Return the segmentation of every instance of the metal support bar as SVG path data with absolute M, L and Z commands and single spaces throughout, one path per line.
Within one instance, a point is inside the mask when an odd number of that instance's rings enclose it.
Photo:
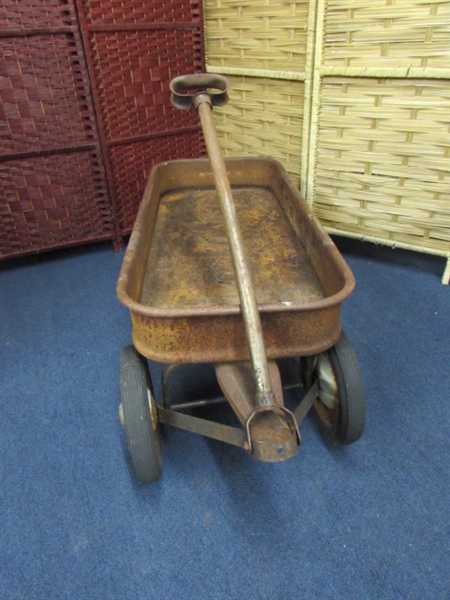
M 293 412 L 298 427 L 306 416 L 312 406 L 318 395 L 319 388 L 317 380 L 315 381 L 310 388 L 306 394 L 302 399 L 297 407 Z
M 185 414 L 165 409 L 158 405 L 158 415 L 160 422 L 169 425 L 210 438 L 240 447 L 248 451 L 248 447 L 247 438 L 245 432 L 241 429 Z
M 178 404 L 172 404 L 171 409 L 175 411 L 180 410 L 186 410 L 219 404 L 227 402 L 227 398 L 224 396 L 220 396 L 209 399 L 202 399 L 191 401 L 186 402 Z

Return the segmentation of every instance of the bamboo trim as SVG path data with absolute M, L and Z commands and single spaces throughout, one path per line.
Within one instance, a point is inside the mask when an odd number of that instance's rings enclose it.
M 447 285 L 449 285 L 450 281 L 450 258 L 448 258 L 447 261 L 445 269 L 443 275 L 441 279 L 442 284 Z
M 258 69 L 252 69 L 232 67 L 227 66 L 207 65 L 207 72 L 233 76 L 253 77 L 258 78 L 274 79 L 294 81 L 305 81 L 305 73 L 301 72 L 268 70 Z
M 314 63 L 316 31 L 316 0 L 310 0 L 307 29 L 307 43 L 306 54 L 305 77 L 304 103 L 303 118 L 303 130 L 301 160 L 300 173 L 300 189 L 303 197 L 307 198 L 308 188 L 308 179 L 309 140 L 311 129 L 311 125 L 310 121 L 312 112 Z
M 325 8 L 326 0 L 317 0 L 315 24 L 316 24 L 315 53 L 313 60 L 312 89 L 310 129 L 310 135 L 307 144 L 309 149 L 307 161 L 308 167 L 308 173 L 306 185 L 306 200 L 311 206 L 313 202 L 314 177 L 315 175 L 316 157 L 316 151 L 318 132 L 318 125 L 320 102 L 321 76 L 320 70 L 323 54 L 323 47 L 325 20 Z
M 450 79 L 450 69 L 423 67 L 386 67 L 382 68 L 374 67 L 355 67 L 333 66 L 322 66 L 320 69 L 320 75 L 323 77 L 338 76 L 346 77 L 371 78 L 390 78 L 413 79 Z

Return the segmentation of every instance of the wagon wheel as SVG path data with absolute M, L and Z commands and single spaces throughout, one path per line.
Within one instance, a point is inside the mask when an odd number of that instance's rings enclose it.
M 162 463 L 157 430 L 158 417 L 156 404 L 153 395 L 153 390 L 147 363 L 145 358 L 138 353 L 133 346 L 126 346 L 122 351 L 120 365 L 120 375 L 121 403 L 119 411 L 121 421 L 125 429 L 130 456 L 136 476 L 141 483 L 152 483 L 161 477 Z
M 363 432 L 365 424 L 365 400 L 364 387 L 360 369 L 355 353 L 343 330 L 339 339 L 333 347 L 317 356 L 314 367 L 314 376 L 319 384 L 319 396 L 316 400 L 314 406 L 319 417 L 336 442 L 343 445 L 352 444 L 360 438 Z

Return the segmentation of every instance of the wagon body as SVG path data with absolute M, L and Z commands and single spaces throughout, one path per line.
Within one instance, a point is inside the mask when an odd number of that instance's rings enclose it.
M 127 307 L 131 315 L 133 344 L 140 354 L 157 362 L 171 364 L 245 361 L 249 359 L 248 344 L 225 231 L 216 195 L 214 179 L 209 160 L 195 159 L 161 163 L 152 170 L 124 259 L 117 287 L 119 301 Z M 240 221 L 254 283 L 266 351 L 268 359 L 319 354 L 336 344 L 341 332 L 340 317 L 341 305 L 354 289 L 354 277 L 338 250 L 280 164 L 271 158 L 237 158 L 224 161 Z

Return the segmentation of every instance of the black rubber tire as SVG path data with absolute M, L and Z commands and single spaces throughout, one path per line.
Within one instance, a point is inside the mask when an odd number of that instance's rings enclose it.
M 341 445 L 348 445 L 354 443 L 362 436 L 365 425 L 366 408 L 364 386 L 359 364 L 354 350 L 345 333 L 342 331 L 338 342 L 325 353 L 330 361 L 337 385 L 338 393 L 338 408 L 337 417 L 331 425 L 323 421 L 335 442 Z M 315 405 L 316 411 L 321 419 L 325 408 L 318 398 Z
M 146 359 L 139 354 L 133 346 L 128 346 L 122 349 L 120 365 L 120 377 L 121 401 L 123 420 L 131 461 L 137 478 L 141 483 L 149 483 L 157 481 L 161 477 L 162 463 L 157 428 L 156 408 L 150 376 Z M 149 408 L 152 403 L 153 411 Z

